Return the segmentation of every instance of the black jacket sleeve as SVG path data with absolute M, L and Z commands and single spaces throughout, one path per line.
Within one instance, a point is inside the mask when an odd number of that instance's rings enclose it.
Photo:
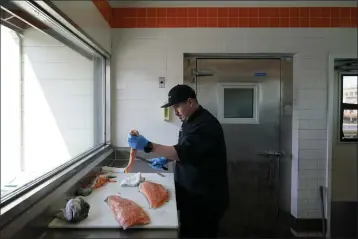
M 193 126 L 190 130 L 177 145 L 174 146 L 179 158 L 180 162 L 186 164 L 196 164 L 201 162 L 209 152 L 212 147 L 215 147 L 215 139 L 213 136 L 213 130 L 215 129 L 210 129 L 210 125 L 201 123 Z

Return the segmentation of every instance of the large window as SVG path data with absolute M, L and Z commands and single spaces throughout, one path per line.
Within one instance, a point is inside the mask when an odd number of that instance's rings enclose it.
M 8 197 L 42 177 L 46 174 L 92 150 L 105 143 L 105 58 L 100 54 L 46 15 L 41 13 L 31 12 L 31 8 L 27 8 L 25 1 L 19 1 L 15 9 L 1 7 L 1 153 L 1 199 Z
M 6 188 L 8 183 L 12 180 L 13 176 L 12 169 L 19 172 L 21 169 L 21 83 L 20 74 L 21 70 L 20 63 L 20 36 L 14 31 L 5 26 L 1 25 L 1 151 L 1 195 L 10 190 Z
M 340 96 L 341 101 L 340 106 L 340 142 L 357 142 L 358 125 L 357 114 L 358 109 L 357 100 L 357 75 L 347 74 L 342 74 L 341 77 L 340 92 L 341 98 Z

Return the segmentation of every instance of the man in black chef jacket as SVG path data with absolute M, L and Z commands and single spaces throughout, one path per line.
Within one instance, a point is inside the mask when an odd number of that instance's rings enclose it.
M 152 152 L 162 157 L 151 159 L 151 165 L 154 168 L 159 169 L 171 161 L 176 161 L 174 174 L 180 225 L 180 237 L 185 238 L 197 238 L 201 237 L 212 238 L 217 236 L 218 230 L 219 222 L 228 206 L 229 202 L 228 188 L 226 147 L 223 132 L 221 125 L 216 118 L 198 103 L 195 92 L 192 88 L 186 85 L 177 85 L 170 90 L 168 94 L 168 103 L 161 107 L 172 107 L 176 115 L 183 122 L 179 134 L 179 139 L 177 144 L 173 146 L 167 146 L 148 141 L 145 137 L 128 135 L 128 143 L 131 148 L 144 151 L 147 153 Z

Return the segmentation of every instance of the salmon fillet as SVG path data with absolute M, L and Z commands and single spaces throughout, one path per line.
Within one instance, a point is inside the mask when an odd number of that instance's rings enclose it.
M 129 163 L 128 164 L 126 168 L 125 169 L 125 173 L 129 173 L 130 172 L 135 160 L 136 156 L 136 150 L 131 148 L 130 151 Z M 138 136 L 139 134 L 139 132 L 135 130 L 131 130 L 130 133 L 133 136 Z
M 124 230 L 132 226 L 139 225 L 145 225 L 150 223 L 150 219 L 146 212 L 138 205 L 133 201 L 128 199 L 123 198 L 117 195 L 110 195 L 112 196 L 108 196 L 106 200 L 105 200 L 113 212 L 115 216 L 117 222 L 121 225 Z
M 109 182 L 116 182 L 116 180 L 112 180 L 109 178 L 105 176 L 99 176 L 96 180 L 94 184 L 91 188 L 94 189 L 96 189 L 105 185 Z
M 144 195 L 147 199 L 149 203 L 151 208 L 157 208 L 161 206 L 167 201 L 169 200 L 169 194 L 167 190 L 160 184 L 155 183 L 147 181 L 143 182 L 139 185 L 139 191 L 144 194 Z

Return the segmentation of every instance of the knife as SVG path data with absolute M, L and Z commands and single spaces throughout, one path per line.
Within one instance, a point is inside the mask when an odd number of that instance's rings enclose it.
M 140 159 L 140 160 L 145 162 L 149 164 L 151 164 L 151 161 L 140 156 L 136 156 L 136 158 Z M 164 166 L 162 166 L 162 169 L 166 171 L 168 171 L 168 168 Z

